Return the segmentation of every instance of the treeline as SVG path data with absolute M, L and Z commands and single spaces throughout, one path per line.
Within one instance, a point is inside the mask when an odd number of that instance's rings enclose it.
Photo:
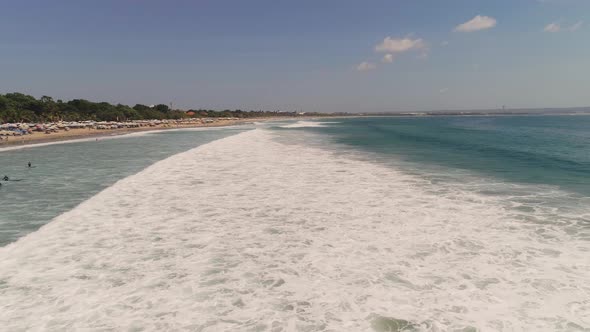
M 225 110 L 221 111 L 200 109 L 186 111 L 174 110 L 164 104 L 149 106 L 138 104 L 132 107 L 120 104 L 115 105 L 105 102 L 93 102 L 82 99 L 76 99 L 68 101 L 55 100 L 51 97 L 45 96 L 38 99 L 32 96 L 19 93 L 0 94 L 0 123 L 13 122 L 45 122 L 68 121 L 83 121 L 87 120 L 102 121 L 119 121 L 157 119 L 177 119 L 195 117 L 231 117 L 244 118 L 290 116 L 297 116 L 297 112 L 262 111 Z M 305 115 L 314 115 L 309 112 Z
M 185 113 L 190 117 L 194 117 L 198 118 L 205 117 L 223 117 L 246 118 L 252 118 L 275 117 L 295 117 L 300 115 L 296 112 L 272 111 L 256 111 L 252 110 L 248 111 L 236 110 L 225 110 L 221 111 L 201 109 L 197 110 L 190 110 Z M 320 115 L 320 113 L 305 113 L 306 116 Z M 327 114 L 323 114 L 324 116 Z
M 166 105 L 157 105 L 153 107 L 138 104 L 133 107 L 120 104 L 115 105 L 105 102 L 93 102 L 82 99 L 76 99 L 65 102 L 61 100 L 54 100 L 52 97 L 44 96 L 38 99 L 32 96 L 19 93 L 9 93 L 4 95 L 0 94 L 0 123 L 11 122 L 35 122 L 76 121 L 92 120 L 101 121 L 119 121 L 149 119 L 177 119 L 186 117 L 185 112 L 172 110 Z

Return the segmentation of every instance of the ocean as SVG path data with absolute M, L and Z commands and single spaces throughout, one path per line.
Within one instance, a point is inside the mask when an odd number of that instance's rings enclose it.
M 20 181 L 3 182 L 0 194 L 0 326 L 10 331 L 33 330 L 327 331 L 590 331 L 590 116 L 551 116 L 387 117 L 271 122 L 222 129 L 169 131 L 0 151 L 0 172 Z M 30 160 L 36 168 L 25 167 Z

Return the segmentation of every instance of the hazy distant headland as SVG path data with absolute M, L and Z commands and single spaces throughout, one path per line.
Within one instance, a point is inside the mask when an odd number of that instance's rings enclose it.
M 409 112 L 384 112 L 364 113 L 360 115 L 377 116 L 467 116 L 471 115 L 475 116 L 490 115 L 565 115 L 586 114 L 590 114 L 590 107 L 576 107 L 572 108 L 534 108 L 512 109 L 492 109 L 470 110 L 441 110 L 431 111 Z

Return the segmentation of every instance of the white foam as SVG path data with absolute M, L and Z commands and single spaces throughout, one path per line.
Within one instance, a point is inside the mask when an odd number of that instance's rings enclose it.
M 525 224 L 491 198 L 463 192 L 443 194 L 422 180 L 387 167 L 333 155 L 319 149 L 278 143 L 267 130 L 253 130 L 207 144 L 157 163 L 134 176 L 126 178 L 35 232 L 0 250 L 0 325 L 7 330 L 110 330 L 283 331 L 369 331 L 378 317 L 393 317 L 414 322 L 419 330 L 450 331 L 472 325 L 482 331 L 540 331 L 573 330 L 590 325 L 590 278 L 589 243 L 569 235 L 556 224 L 537 225 Z
M 295 128 L 314 127 L 324 127 L 328 124 L 333 124 L 339 122 L 327 122 L 307 121 L 298 121 L 295 123 L 289 124 L 281 126 L 279 127 L 284 128 Z

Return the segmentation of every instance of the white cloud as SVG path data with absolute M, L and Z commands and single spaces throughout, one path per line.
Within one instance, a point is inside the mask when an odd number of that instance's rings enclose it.
M 544 29 L 545 32 L 549 32 L 553 33 L 558 32 L 561 30 L 561 27 L 559 23 L 555 23 L 555 22 L 547 25 Z
M 494 18 L 486 16 L 477 15 L 472 19 L 455 27 L 454 31 L 463 32 L 470 32 L 487 29 L 491 28 L 496 26 L 497 22 Z
M 382 61 L 384 63 L 392 63 L 394 59 L 394 58 L 393 54 L 389 53 L 383 56 Z
M 561 31 L 565 31 L 574 32 L 580 29 L 582 26 L 584 22 L 582 21 L 578 21 L 578 22 L 566 28 L 561 26 L 561 24 L 557 22 L 554 22 L 547 25 L 544 29 L 545 32 L 556 33 Z
M 583 23 L 583 21 L 579 21 L 567 29 L 570 31 L 573 32 L 578 30 L 582 27 Z
M 370 62 L 361 62 L 356 68 L 357 71 L 368 71 L 376 69 L 376 65 Z
M 375 47 L 375 51 L 379 52 L 398 53 L 402 53 L 407 51 L 416 50 L 422 50 L 427 48 L 425 43 L 421 38 L 415 39 L 407 38 L 396 38 L 386 37 L 383 41 Z
M 381 59 L 381 63 L 392 63 L 398 54 L 411 51 L 421 51 L 421 57 L 426 57 L 429 50 L 425 42 L 421 38 L 414 39 L 410 37 L 398 38 L 386 37 L 382 42 L 375 46 L 374 50 L 381 53 L 385 53 Z M 376 69 L 376 64 L 369 62 L 362 62 L 355 68 L 359 71 L 367 71 Z

